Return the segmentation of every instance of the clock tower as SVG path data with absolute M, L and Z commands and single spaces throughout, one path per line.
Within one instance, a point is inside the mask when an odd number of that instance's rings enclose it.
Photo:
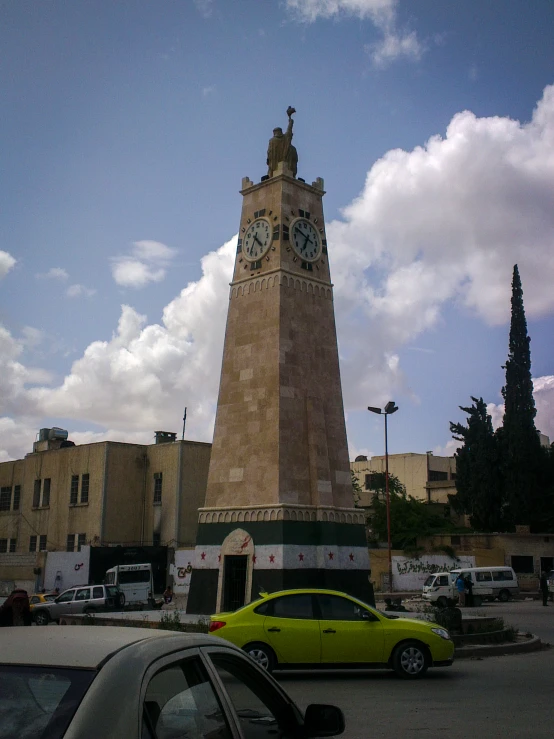
M 291 588 L 324 587 L 346 591 L 365 600 L 371 599 L 364 513 L 354 507 L 345 425 L 329 260 L 333 247 L 327 243 L 323 210 L 324 183 L 321 177 L 309 184 L 296 176 L 297 155 L 292 143 L 293 109 L 289 108 L 289 124 L 286 132 L 276 128 L 268 149 L 268 174 L 256 183 L 244 177 L 241 191 L 243 202 L 228 312 L 221 377 L 205 505 L 200 509 L 197 542 L 187 608 L 188 613 L 210 613 L 237 608 L 257 597 L 259 590 L 272 591 Z

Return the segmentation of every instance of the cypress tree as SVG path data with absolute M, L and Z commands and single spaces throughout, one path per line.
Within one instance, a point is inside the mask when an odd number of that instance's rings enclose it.
M 512 524 L 527 524 L 540 531 L 543 526 L 544 512 L 541 508 L 541 492 L 543 473 L 543 455 L 534 421 L 536 413 L 531 372 L 530 339 L 527 332 L 527 326 L 523 301 L 523 292 L 518 268 L 515 264 L 513 272 L 511 308 L 511 319 L 508 358 L 504 367 L 506 374 L 506 383 L 502 390 L 505 407 L 502 429 L 497 433 L 502 446 L 506 496 Z
M 505 502 L 498 441 L 493 429 L 491 416 L 487 412 L 486 405 L 482 398 L 472 397 L 473 406 L 459 408 L 468 415 L 467 426 L 457 423 L 450 423 L 450 431 L 455 439 L 464 442 L 456 454 L 456 495 L 448 497 L 456 512 L 469 515 L 471 526 L 478 531 L 506 531 L 505 514 Z

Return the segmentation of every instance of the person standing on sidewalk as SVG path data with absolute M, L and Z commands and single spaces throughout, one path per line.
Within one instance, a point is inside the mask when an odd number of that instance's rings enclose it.
M 466 587 L 465 580 L 461 572 L 456 579 L 455 584 L 459 599 L 458 604 L 461 607 L 465 606 L 465 591 Z
M 548 586 L 547 573 L 544 571 L 542 571 L 540 576 L 539 585 L 540 590 L 542 594 L 543 606 L 548 606 L 548 594 L 549 596 Z

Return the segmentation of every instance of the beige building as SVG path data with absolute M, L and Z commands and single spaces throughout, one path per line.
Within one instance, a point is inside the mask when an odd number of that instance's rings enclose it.
M 14 569 L 39 567 L 39 553 L 46 551 L 78 551 L 82 545 L 167 545 L 172 547 L 193 546 L 196 538 L 198 508 L 204 503 L 211 447 L 208 443 L 176 440 L 175 434 L 157 431 L 155 444 L 147 445 L 121 443 L 108 441 L 77 446 L 65 440 L 67 433 L 57 429 L 42 429 L 40 439 L 24 459 L 0 463 L 0 580 L 30 579 L 14 576 Z
M 456 462 L 455 457 L 442 457 L 431 454 L 407 453 L 403 454 L 388 454 L 389 474 L 396 476 L 405 486 L 407 494 L 421 501 L 448 504 L 448 494 L 455 494 Z M 371 499 L 376 488 L 376 480 L 372 477 L 372 473 L 385 473 L 385 455 L 369 458 L 359 457 L 349 464 L 356 477 L 362 490 L 362 497 L 358 505 L 365 507 L 371 505 Z

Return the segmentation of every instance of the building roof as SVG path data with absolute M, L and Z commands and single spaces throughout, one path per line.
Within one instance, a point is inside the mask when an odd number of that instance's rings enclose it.
M 221 640 L 202 634 L 186 634 L 163 630 L 128 627 L 94 626 L 52 626 L 48 627 L 16 627 L 0 629 L 0 664 L 17 664 L 94 669 L 117 652 L 133 645 L 150 643 L 153 647 L 161 639 L 173 638 L 176 649 L 207 644 L 220 644 Z

